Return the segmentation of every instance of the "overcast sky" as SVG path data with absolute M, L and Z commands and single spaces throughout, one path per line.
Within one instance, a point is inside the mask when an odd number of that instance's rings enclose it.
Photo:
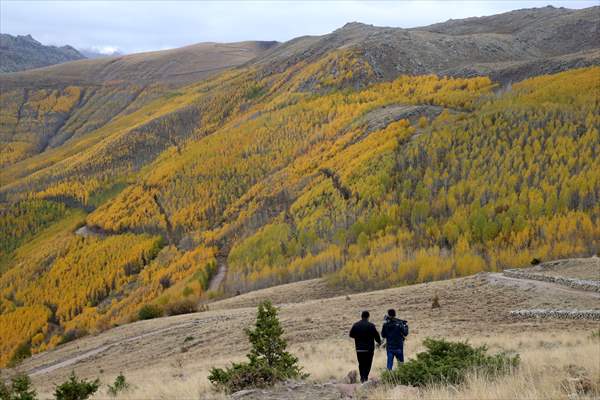
M 442 1 L 287 1 L 224 1 L 220 2 L 194 1 L 172 2 L 158 1 L 22 1 L 0 0 L 0 32 L 14 34 L 29 34 L 44 44 L 62 45 L 69 44 L 77 48 L 91 48 L 105 51 L 115 49 L 125 53 L 171 48 L 204 41 L 227 42 L 250 40 L 273 40 L 284 41 L 302 35 L 316 35 L 330 32 L 348 22 L 357 21 L 379 26 L 410 27 L 420 26 L 455 18 L 489 15 L 521 8 L 542 7 L 549 4 L 556 7 L 583 8 L 599 4 L 597 0 L 545 1 L 464 1 L 460 2 Z

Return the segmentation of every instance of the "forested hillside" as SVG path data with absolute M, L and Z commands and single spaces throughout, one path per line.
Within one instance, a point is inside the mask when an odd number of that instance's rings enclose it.
M 600 130 L 600 67 L 572 68 L 556 74 L 542 74 L 513 84 L 487 76 L 460 77 L 429 74 L 381 74 L 379 62 L 341 40 L 340 46 L 318 54 L 293 52 L 301 41 L 315 43 L 315 38 L 300 38 L 265 51 L 264 57 L 177 89 L 148 85 L 132 93 L 133 83 L 105 84 L 94 89 L 77 87 L 27 89 L 27 98 L 14 102 L 21 88 L 1 97 L 0 133 L 9 139 L 0 152 L 0 244 L 0 365 L 80 336 L 134 320 L 143 304 L 169 305 L 186 298 L 195 301 L 325 275 L 331 284 L 364 289 L 416 283 L 528 265 L 531 260 L 596 254 L 600 249 Z M 435 28 L 453 35 L 472 35 L 479 25 L 467 19 L 463 33 L 455 24 Z M 210 282 L 219 269 L 226 274 L 224 281 L 210 292 Z M 350 26 L 352 41 L 360 27 Z
M 0 167 L 12 167 L 21 177 L 31 172 L 24 164 L 14 164 L 41 153 L 45 153 L 68 142 L 68 147 L 72 149 L 71 143 L 104 126 L 116 117 L 128 115 L 154 99 L 163 95 L 168 98 L 178 95 L 177 88 L 183 85 L 203 80 L 230 67 L 242 64 L 274 46 L 277 42 L 245 42 L 225 44 L 205 43 L 169 50 L 79 61 L 35 70 L 0 75 Z

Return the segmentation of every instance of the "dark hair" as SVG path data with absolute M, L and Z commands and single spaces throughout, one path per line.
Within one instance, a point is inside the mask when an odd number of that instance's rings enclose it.
M 370 313 L 367 311 L 363 311 L 361 314 L 361 318 L 364 319 L 368 319 L 370 317 Z
M 387 313 L 389 317 L 395 317 L 396 315 L 396 311 L 393 309 L 389 309 Z

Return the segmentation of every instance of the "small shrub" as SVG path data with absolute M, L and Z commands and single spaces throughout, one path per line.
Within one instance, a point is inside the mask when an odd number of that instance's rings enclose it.
M 83 379 L 79 380 L 73 371 L 68 380 L 55 388 L 55 396 L 56 400 L 86 400 L 98 390 L 100 383 L 98 379 L 94 381 L 87 381 Z
M 28 341 L 22 343 L 16 348 L 11 357 L 8 363 L 8 367 L 14 367 L 21 363 L 25 359 L 31 357 L 31 343 Z
M 187 297 L 193 294 L 194 294 L 194 290 L 190 287 L 186 285 L 182 292 L 182 295 L 185 297 Z
M 440 308 L 439 297 L 437 294 L 435 294 L 432 300 L 432 304 L 431 309 Z
M 165 94 L 164 97 L 167 99 L 171 99 L 175 97 L 181 96 L 184 94 L 181 92 L 177 91 L 173 91 Z
M 252 346 L 251 352 L 247 355 L 249 361 L 244 363 L 234 363 L 227 369 L 212 368 L 208 378 L 217 390 L 230 393 L 252 387 L 263 387 L 270 386 L 280 381 L 293 378 L 304 378 L 308 375 L 303 373 L 296 357 L 286 351 L 287 344 L 283 337 L 283 330 L 277 317 L 277 310 L 268 300 L 259 304 L 256 321 L 254 329 L 246 329 L 246 333 Z
M 108 394 L 113 397 L 115 397 L 120 393 L 128 390 L 130 386 L 130 385 L 126 380 L 125 376 L 123 374 L 119 374 L 115 379 L 115 381 L 113 385 L 108 385 Z
M 170 316 L 190 313 L 194 313 L 198 310 L 197 305 L 197 301 L 193 299 L 186 299 L 178 301 L 168 304 L 165 308 L 166 314 Z
M 463 382 L 468 372 L 476 370 L 492 376 L 508 372 L 519 364 L 519 355 L 511 356 L 504 353 L 493 355 L 486 355 L 487 350 L 485 346 L 473 347 L 467 343 L 438 340 L 427 338 L 423 343 L 427 351 L 417 354 L 416 358 L 399 365 L 396 369 L 384 372 L 382 379 L 385 383 L 418 386 L 423 386 L 434 383 L 457 384 Z
M 145 320 L 157 318 L 162 317 L 163 313 L 163 309 L 159 306 L 158 305 L 146 304 L 139 310 L 138 314 L 138 318 L 141 320 Z
M 88 334 L 87 330 L 83 329 L 75 328 L 76 329 L 71 329 L 65 332 L 61 337 L 60 342 L 59 340 L 59 345 L 67 343 L 80 338 L 87 335 Z
M 159 279 L 159 283 L 163 289 L 166 289 L 170 287 L 171 285 L 171 281 L 169 277 L 168 276 L 164 276 Z
M 37 395 L 36 391 L 32 387 L 30 378 L 26 375 L 21 374 L 16 376 L 11 379 L 11 383 L 10 387 L 1 381 L 0 382 L 0 399 L 5 400 L 37 400 Z
M 6 385 L 3 380 L 0 380 L 0 399 L 3 400 L 10 400 L 11 392 L 9 388 Z
M 209 311 L 209 305 L 207 304 L 202 304 L 198 306 L 198 310 L 196 311 L 201 312 L 205 312 Z
M 259 388 L 271 386 L 278 382 L 287 379 L 276 369 L 269 366 L 266 360 L 262 359 L 252 363 L 232 363 L 231 368 L 222 369 L 216 368 L 212 369 L 209 378 L 217 390 L 231 393 L 249 388 Z

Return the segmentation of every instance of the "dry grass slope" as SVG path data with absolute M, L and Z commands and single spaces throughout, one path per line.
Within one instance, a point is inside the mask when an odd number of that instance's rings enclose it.
M 16 73 L 2 75 L 0 79 L 0 87 L 8 88 L 17 87 L 38 87 L 64 85 L 100 85 L 105 83 L 126 82 L 139 84 L 160 83 L 179 86 L 201 80 L 233 66 L 240 65 L 256 57 L 277 44 L 277 42 L 268 42 L 249 41 L 236 43 L 201 43 L 174 49 L 95 59 L 88 59 Z
M 255 312 L 254 304 L 264 298 L 270 298 L 279 304 L 281 320 L 291 347 L 311 375 L 311 380 L 319 382 L 342 378 L 354 365 L 353 345 L 347 337 L 347 329 L 362 309 L 370 309 L 377 325 L 388 307 L 396 307 L 402 317 L 410 321 L 412 333 L 407 343 L 407 355 L 412 356 L 419 350 L 422 339 L 430 336 L 469 340 L 475 343 L 488 343 L 493 351 L 500 349 L 520 352 L 523 357 L 523 365 L 517 374 L 492 383 L 483 377 L 473 377 L 466 386 L 457 388 L 436 387 L 427 389 L 418 395 L 422 398 L 524 398 L 560 398 L 566 389 L 561 387 L 561 379 L 568 378 L 567 364 L 575 364 L 592 377 L 597 377 L 600 354 L 597 342 L 590 341 L 589 335 L 600 327 L 593 321 L 533 320 L 511 319 L 509 313 L 512 309 L 548 308 L 598 309 L 599 294 L 574 290 L 559 290 L 548 282 L 510 280 L 494 273 L 483 273 L 471 277 L 340 296 L 339 292 L 327 293 L 327 286 L 317 279 L 268 289 L 213 303 L 208 312 L 144 321 L 116 328 L 96 336 L 84 338 L 26 360 L 18 370 L 33 374 L 35 384 L 44 392 L 51 390 L 52 384 L 60 381 L 74 368 L 79 375 L 90 377 L 98 376 L 106 383 L 121 371 L 136 385 L 136 389 L 123 398 L 211 398 L 206 376 L 209 368 L 243 358 L 249 347 L 241 331 L 253 321 Z M 393 389 L 371 393 L 374 398 L 400 398 Z M 375 370 L 382 369 L 385 355 L 378 351 L 375 361 Z M 431 309 L 431 300 L 436 293 L 440 297 L 441 309 Z

